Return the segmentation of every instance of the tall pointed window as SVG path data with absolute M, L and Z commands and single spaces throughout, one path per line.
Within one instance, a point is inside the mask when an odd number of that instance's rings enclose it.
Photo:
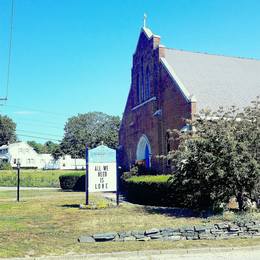
M 141 103 L 142 101 L 143 91 L 141 81 L 139 75 L 140 74 L 137 74 L 136 81 L 136 85 L 137 99 L 137 103 Z
M 146 73 L 145 88 L 145 97 L 147 100 L 150 96 L 150 73 L 148 65 L 146 69 Z
M 143 56 L 141 59 L 141 90 L 142 90 L 140 94 L 141 94 L 141 101 L 144 101 L 145 99 L 145 95 L 144 80 L 144 69 L 143 62 L 144 64 L 143 60 Z
M 137 103 L 140 103 L 140 93 L 141 95 L 140 87 L 140 83 L 139 74 L 137 74 L 136 81 L 136 87 L 137 99 Z

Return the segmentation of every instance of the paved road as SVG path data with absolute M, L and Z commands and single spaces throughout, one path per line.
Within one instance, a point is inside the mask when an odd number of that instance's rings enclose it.
M 116 253 L 98 254 L 80 255 L 76 256 L 72 255 L 60 256 L 52 257 L 28 258 L 12 258 L 12 260 L 22 260 L 20 259 L 28 260 L 32 259 L 43 260 L 80 260 L 84 259 L 95 260 L 150 260 L 260 260 L 260 247 L 253 247 L 251 248 L 224 249 L 222 248 L 205 249 L 175 250 L 165 250 L 161 251 L 157 250 L 151 251 L 127 252 Z

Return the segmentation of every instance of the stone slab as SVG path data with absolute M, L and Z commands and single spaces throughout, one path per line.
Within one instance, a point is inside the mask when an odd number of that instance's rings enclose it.
M 134 241 L 137 239 L 133 236 L 127 236 L 129 237 L 125 237 L 124 240 L 125 241 Z
M 146 230 L 145 233 L 147 235 L 153 234 L 160 233 L 160 230 L 156 228 L 151 228 L 153 229 Z
M 102 241 L 107 241 L 112 240 L 116 237 L 117 233 L 115 232 L 111 232 L 109 233 L 102 233 L 94 234 L 93 237 L 97 242 Z
M 94 238 L 91 236 L 82 236 L 78 238 L 78 242 L 83 243 L 91 243 L 96 242 Z

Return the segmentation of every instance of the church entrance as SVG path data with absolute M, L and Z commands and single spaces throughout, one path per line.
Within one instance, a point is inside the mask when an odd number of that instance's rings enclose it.
M 146 135 L 142 135 L 140 139 L 139 140 L 137 147 L 136 154 L 136 159 L 138 163 L 142 163 L 146 168 L 150 168 L 151 166 L 151 157 L 152 153 L 151 152 L 151 148 L 150 143 Z

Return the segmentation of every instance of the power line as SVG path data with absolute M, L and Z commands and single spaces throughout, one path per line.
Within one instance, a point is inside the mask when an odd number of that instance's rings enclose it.
M 14 5 L 15 0 L 12 0 L 11 5 L 10 23 L 10 27 L 9 42 L 8 59 L 7 70 L 6 87 L 6 96 L 4 98 L 0 98 L 0 100 L 7 101 L 9 92 L 10 76 L 11 61 L 12 51 L 12 47 L 13 29 L 14 11 Z
M 24 109 L 35 112 L 43 113 L 55 116 L 62 116 L 67 118 L 70 116 L 67 114 L 54 111 L 50 111 L 32 108 L 25 107 L 21 106 L 11 105 L 4 105 L 7 107 L 15 108 L 20 109 Z
M 9 45 L 8 62 L 7 79 L 7 83 L 6 96 L 6 100 L 7 100 L 9 92 L 10 75 L 11 60 L 12 50 L 12 46 L 13 30 L 13 26 L 14 10 L 14 3 L 15 5 L 14 1 L 16 0 L 12 0 L 11 14 L 10 21 L 10 28 Z
M 41 139 L 45 140 L 54 141 L 61 142 L 61 140 L 53 138 L 42 137 L 40 136 L 29 135 L 21 134 L 16 134 L 19 136 L 27 137 Z
M 26 118 L 18 118 L 16 121 L 16 123 L 27 123 L 27 122 L 31 123 L 31 122 L 35 124 L 38 124 L 46 126 L 54 126 L 59 127 L 59 129 L 64 127 L 65 122 L 57 123 L 58 122 L 45 121 L 37 120 Z
M 45 121 L 24 117 L 19 117 L 15 119 L 16 124 L 26 124 L 40 126 L 57 129 L 63 129 L 66 123 L 67 122 L 61 119 L 61 121 L 57 120 L 59 121 L 56 120 L 56 122 L 49 121 Z M 2 114 L 9 116 L 11 114 L 6 112 Z M 61 123 L 58 123 L 59 122 Z
M 33 122 L 33 121 L 31 122 L 25 122 L 25 123 L 21 122 L 16 122 L 17 126 L 19 124 L 24 124 L 33 126 L 38 127 L 50 128 L 58 130 L 64 129 L 61 127 L 49 125 L 47 125 L 43 123 Z
M 42 135 L 47 136 L 51 136 L 58 137 L 62 138 L 62 136 L 60 135 L 45 133 L 35 131 L 23 130 L 18 129 L 15 131 L 29 133 Z

